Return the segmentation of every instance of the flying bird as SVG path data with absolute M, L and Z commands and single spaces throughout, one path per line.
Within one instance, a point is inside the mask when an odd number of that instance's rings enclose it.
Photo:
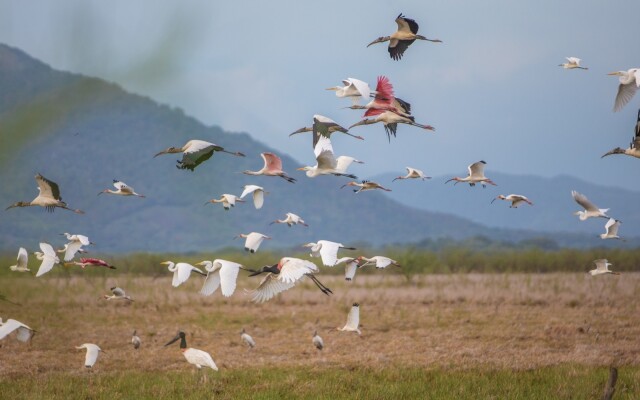
M 65 262 L 65 266 L 77 265 L 84 269 L 88 266 L 104 267 L 111 269 L 116 269 L 116 267 L 107 263 L 106 261 L 100 259 L 94 258 L 81 258 L 80 261 Z
M 596 268 L 592 270 L 589 271 L 589 274 L 593 276 L 597 275 L 608 274 L 620 275 L 620 273 L 611 271 L 608 267 L 612 264 L 607 261 L 609 260 L 605 259 L 598 259 L 593 261 L 593 262 L 596 266 Z
M 218 203 L 222 203 L 223 207 L 225 210 L 229 210 L 231 207 L 235 207 L 235 202 L 241 203 L 245 202 L 245 201 L 234 195 L 230 194 L 224 194 L 219 198 L 221 199 L 212 199 L 203 204 L 205 205 L 210 203 L 213 204 Z
M 12 319 L 8 319 L 5 323 L 0 317 L 0 340 L 4 339 L 7 336 L 16 330 L 16 340 L 23 342 L 29 342 L 34 335 L 36 331 L 28 326 L 19 321 Z
M 364 140 L 363 137 L 350 134 L 347 129 L 341 126 L 331 119 L 321 115 L 313 115 L 313 127 L 303 127 L 290 134 L 289 136 L 300 133 L 309 132 L 313 132 L 313 139 L 312 144 L 315 149 L 319 136 L 330 137 L 335 132 L 340 132 L 360 140 Z
M 639 109 L 637 118 L 637 122 L 635 128 L 634 136 L 631 141 L 628 149 L 624 149 L 617 147 L 603 155 L 601 158 L 614 154 L 623 154 L 631 156 L 636 158 L 640 158 L 640 109 Z
M 173 273 L 172 286 L 177 287 L 188 280 L 192 271 L 201 275 L 205 276 L 207 275 L 202 270 L 187 263 L 180 262 L 176 264 L 171 261 L 166 261 L 159 264 L 168 265 L 168 270 Z
M 94 366 L 97 361 L 99 354 L 102 350 L 98 345 L 89 343 L 85 343 L 80 346 L 76 346 L 76 349 L 86 349 L 85 363 L 84 364 L 86 368 L 90 369 Z
M 633 68 L 626 71 L 617 71 L 609 73 L 608 75 L 615 76 L 619 76 L 619 85 L 614 105 L 613 111 L 616 112 L 621 110 L 634 96 L 640 84 L 640 68 Z
M 239 270 L 244 268 L 241 264 L 221 259 L 216 259 L 212 262 L 207 260 L 195 264 L 198 265 L 202 265 L 207 272 L 206 278 L 201 290 L 200 289 L 200 294 L 207 296 L 212 294 L 220 287 L 223 296 L 228 297 L 234 293 Z
M 261 244 L 265 239 L 272 239 L 268 236 L 260 233 L 252 232 L 248 234 L 240 234 L 234 237 L 234 239 L 239 238 L 245 238 L 245 243 L 244 247 L 245 251 L 252 253 L 256 253 Z
M 336 86 L 325 89 L 335 91 L 337 97 L 347 97 L 351 98 L 353 104 L 358 104 L 361 98 L 369 99 L 371 92 L 370 86 L 366 82 L 353 78 L 349 78 L 342 80 L 343 86 Z
M 374 124 L 380 122 L 382 122 L 389 141 L 390 141 L 391 136 L 396 137 L 397 125 L 400 123 L 415 126 L 426 130 L 435 131 L 434 126 L 420 124 L 415 122 L 415 118 L 412 116 L 407 116 L 398 114 L 392 111 L 381 109 L 371 108 L 366 111 L 362 120 L 350 126 L 349 129 L 350 129 L 356 126 Z M 374 117 L 372 118 L 365 118 L 367 117 Z
M 308 223 L 307 225 L 304 220 L 299 216 L 293 213 L 288 212 L 285 216 L 285 220 L 284 218 L 283 220 L 277 219 L 269 224 L 286 224 L 290 227 L 294 225 L 300 224 L 306 227 L 308 227 Z
M 55 251 L 51 245 L 47 243 L 40 243 L 39 245 L 42 252 L 35 252 L 36 258 L 39 260 L 43 260 L 36 274 L 36 277 L 40 277 L 51 270 L 55 264 L 60 263 L 60 261 Z
M 134 349 L 138 350 L 141 345 L 141 340 L 139 336 L 137 336 L 137 332 L 138 331 L 134 330 L 132 335 L 131 342 L 134 348 Z
M 9 267 L 10 271 L 22 272 L 26 272 L 31 270 L 28 267 L 28 255 L 26 249 L 22 247 L 20 247 L 17 258 L 17 264 Z
M 333 266 L 337 266 L 344 263 L 345 265 L 345 280 L 350 282 L 354 279 L 358 266 L 359 268 L 358 261 L 358 257 L 343 257 L 336 260 L 338 261 Z
M 387 257 L 383 256 L 375 256 L 368 258 L 360 255 L 357 259 L 358 263 L 358 267 L 363 267 L 371 265 L 374 265 L 376 268 L 381 269 L 385 268 L 390 265 L 398 267 L 402 267 L 397 261 Z
M 203 162 L 211 158 L 215 151 L 227 153 L 232 155 L 244 157 L 245 155 L 240 152 L 233 152 L 225 150 L 224 148 L 215 144 L 201 140 L 189 140 L 183 147 L 171 147 L 156 154 L 154 158 L 160 155 L 175 153 L 183 153 L 182 159 L 177 161 L 176 167 L 179 169 L 187 169 L 192 171 Z
M 335 330 L 342 331 L 355 332 L 361 335 L 361 332 L 359 328 L 359 323 L 360 307 L 359 303 L 353 303 L 353 304 L 348 314 L 346 324 L 341 328 L 339 327 Z
M 115 299 L 120 299 L 125 300 L 134 301 L 128 294 L 127 296 L 125 292 L 122 288 L 114 286 L 110 288 L 112 295 L 104 295 L 104 299 L 108 300 Z
M 244 174 L 251 175 L 278 176 L 286 180 L 290 183 L 295 183 L 296 179 L 289 176 L 282 170 L 282 159 L 273 153 L 269 152 L 262 152 L 261 156 L 264 162 L 263 168 L 257 171 L 253 171 L 247 170 L 243 171 Z
M 115 179 L 113 181 L 113 185 L 117 190 L 106 189 L 98 193 L 98 195 L 105 193 L 113 194 L 117 195 L 126 196 L 135 196 L 143 198 L 146 196 L 136 193 L 133 187 L 129 186 L 123 182 Z
M 361 183 L 353 181 L 345 184 L 341 188 L 348 186 L 358 187 L 358 189 L 353 189 L 354 192 L 357 193 L 364 191 L 380 189 L 386 191 L 393 191 L 390 189 L 388 189 L 377 183 L 372 181 L 364 180 Z
M 403 176 L 399 176 L 393 179 L 392 182 L 396 180 L 413 179 L 420 179 L 423 181 L 427 179 L 431 179 L 431 177 L 429 176 L 425 176 L 425 174 L 421 170 L 414 168 L 410 167 L 406 167 L 407 173 L 407 175 Z
M 353 247 L 347 247 L 340 243 L 330 241 L 326 240 L 320 240 L 316 242 L 311 242 L 303 245 L 302 247 L 309 248 L 311 252 L 310 255 L 312 257 L 320 257 L 322 261 L 323 265 L 332 267 L 337 264 L 338 259 L 337 254 L 340 249 L 353 250 L 357 249 Z
M 264 188 L 256 185 L 245 185 L 242 193 L 239 199 L 243 199 L 247 194 L 253 193 L 253 198 L 254 206 L 257 210 L 263 207 L 264 201 L 264 195 L 269 193 L 265 191 L 264 192 Z
M 313 335 L 312 338 L 312 342 L 316 349 L 318 349 L 320 352 L 324 347 L 324 343 L 322 338 L 317 334 L 317 330 L 315 330 Z
M 571 193 L 573 198 L 578 204 L 584 208 L 584 211 L 578 211 L 574 212 L 574 215 L 577 215 L 581 221 L 594 217 L 611 218 L 606 214 L 609 209 L 600 209 L 593 203 L 584 195 L 574 190 Z
M 581 59 L 580 59 L 576 57 L 566 57 L 567 62 L 559 65 L 565 69 L 578 69 L 589 70 L 587 69 L 589 68 L 580 66 Z
M 378 109 L 391 111 L 402 116 L 410 117 L 411 113 L 411 105 L 407 102 L 396 97 L 394 91 L 393 86 L 386 76 L 379 76 L 378 79 L 374 99 L 365 105 L 364 106 L 358 105 L 352 105 L 347 108 L 354 109 Z
M 346 173 L 348 168 L 353 162 L 362 164 L 363 162 L 349 156 L 342 156 L 336 157 L 334 154 L 332 145 L 329 137 L 321 136 L 318 140 L 314 149 L 314 153 L 316 158 L 316 166 L 305 166 L 297 169 L 297 170 L 304 171 L 309 178 L 313 178 L 322 175 L 346 176 L 352 179 L 358 179 L 355 175 Z
M 441 43 L 442 41 L 438 39 L 429 39 L 424 36 L 417 34 L 419 27 L 418 23 L 415 20 L 407 18 L 401 14 L 399 14 L 395 21 L 398 27 L 397 31 L 389 36 L 383 36 L 376 39 L 367 45 L 367 47 L 377 43 L 380 43 L 389 41 L 388 49 L 390 57 L 394 60 L 400 60 L 409 46 L 416 40 L 424 40 L 432 42 Z
M 621 223 L 622 222 L 613 218 L 610 218 L 605 225 L 605 233 L 599 235 L 603 239 L 619 239 L 624 241 L 626 240 L 618 236 L 618 231 Z
M 500 194 L 490 202 L 492 203 L 497 199 L 501 200 L 505 200 L 509 202 L 511 202 L 510 208 L 516 208 L 520 205 L 524 203 L 531 205 L 533 205 L 533 204 L 526 196 L 515 194 L 510 194 L 506 196 Z
M 456 177 L 450 179 L 445 182 L 445 184 L 451 181 L 455 181 L 454 185 L 459 182 L 468 183 L 472 187 L 479 183 L 484 187 L 488 184 L 495 186 L 498 186 L 490 179 L 485 177 L 484 172 L 485 161 L 482 160 L 471 164 L 468 167 L 468 176 L 464 178 Z
M 180 339 L 180 348 L 187 362 L 197 367 L 201 371 L 202 367 L 208 367 L 218 372 L 218 368 L 215 363 L 210 354 L 202 350 L 191 348 L 187 348 L 186 337 L 184 331 L 179 331 L 177 335 L 170 341 L 165 345 L 165 347 L 170 345 Z M 203 379 L 206 383 L 206 375 L 207 374 L 203 375 Z
M 71 261 L 75 257 L 76 253 L 81 252 L 85 252 L 82 250 L 82 246 L 87 246 L 95 243 L 91 242 L 87 236 L 78 234 L 70 234 L 65 232 L 60 235 L 66 235 L 66 239 L 70 241 L 66 244 L 65 244 L 64 248 L 57 251 L 61 253 L 65 252 L 64 261 Z
M 241 341 L 250 348 L 254 348 L 256 346 L 256 342 L 255 341 L 250 335 L 246 333 L 245 328 L 242 328 L 241 335 Z
M 38 187 L 39 194 L 36 198 L 29 202 L 25 201 L 20 201 L 13 204 L 6 208 L 6 210 L 16 207 L 40 206 L 45 208 L 49 212 L 53 212 L 56 207 L 72 211 L 78 214 L 84 214 L 84 211 L 77 209 L 72 209 L 68 207 L 66 202 L 62 201 L 58 184 L 45 178 L 38 173 L 35 177 Z

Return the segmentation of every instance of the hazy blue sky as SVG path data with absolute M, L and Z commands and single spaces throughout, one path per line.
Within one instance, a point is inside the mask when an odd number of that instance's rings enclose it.
M 311 122 L 312 114 L 323 114 L 348 127 L 359 120 L 362 112 L 342 108 L 351 103 L 324 89 L 352 76 L 375 84 L 377 75 L 388 75 L 398 96 L 412 103 L 416 121 L 437 127 L 434 134 L 409 126 L 399 126 L 398 137 L 389 144 L 382 126 L 356 127 L 353 132 L 367 137 L 365 143 L 346 137 L 333 139 L 336 153 L 351 155 L 367 162 L 357 170 L 360 177 L 387 171 L 403 172 L 406 165 L 417 167 L 434 176 L 452 172 L 463 176 L 469 163 L 485 159 L 489 178 L 492 170 L 547 176 L 570 174 L 593 182 L 624 186 L 637 182 L 640 160 L 621 156 L 599 159 L 602 154 L 616 146 L 626 147 L 632 135 L 640 102 L 640 94 L 620 113 L 611 112 L 618 82 L 606 73 L 640 66 L 639 0 L 617 1 L 396 1 L 387 3 L 368 1 L 247 1 L 243 2 L 203 1 L 0 1 L 0 42 L 16 46 L 58 69 L 87 74 L 118 83 L 127 89 L 180 108 L 207 124 L 216 124 L 229 131 L 243 131 L 308 165 L 315 163 L 309 137 L 288 137 L 288 133 Z M 396 28 L 394 18 L 401 12 L 420 23 L 420 34 L 443 40 L 442 44 L 415 42 L 400 62 L 389 59 L 385 43 L 365 48 L 376 37 L 391 34 Z M 579 56 L 590 70 L 564 70 L 558 66 L 566 56 Z

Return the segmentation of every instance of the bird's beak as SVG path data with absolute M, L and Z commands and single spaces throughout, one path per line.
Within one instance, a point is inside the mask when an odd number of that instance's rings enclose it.
M 9 206 L 5 209 L 6 210 L 16 207 L 16 204 L 14 204 Z
M 180 339 L 180 335 L 179 334 L 177 335 L 170 341 L 164 345 L 165 347 L 170 345 Z
M 491 202 L 491 205 L 497 198 L 498 197 L 494 198 Z
M 324 90 L 329 90 L 336 91 L 340 88 L 334 86 L 334 87 L 327 88 Z
M 353 127 L 362 125 L 366 125 L 370 123 L 369 121 L 371 121 L 368 119 L 364 119 L 350 126 L 348 129 L 352 129 Z
M 167 265 L 171 262 L 167 261 L 163 261 L 165 262 L 163 262 L 159 263 L 163 265 Z
M 210 203 L 212 203 L 211 200 L 208 201 L 203 204 L 206 205 Z
M 306 169 L 304 167 L 300 167 L 300 168 L 295 169 L 299 171 L 303 171 Z
M 376 39 L 367 45 L 367 47 L 368 47 L 374 44 L 381 42 L 381 39 L 383 38 L 378 38 Z
M 447 180 L 445 183 L 445 184 L 451 181 L 452 181 L 456 180 L 454 178 Z
M 308 131 L 306 127 L 302 127 L 304 128 L 301 128 L 295 131 L 288 135 L 291 136 L 295 134 L 306 132 Z M 328 88 L 327 90 L 329 90 Z
M 167 154 L 169 149 L 165 149 L 167 150 L 164 150 L 160 152 L 155 155 L 154 154 L 154 158 L 161 155 L 166 154 Z
M 611 76 L 614 75 L 619 75 L 619 72 L 617 71 L 613 72 L 606 74 Z

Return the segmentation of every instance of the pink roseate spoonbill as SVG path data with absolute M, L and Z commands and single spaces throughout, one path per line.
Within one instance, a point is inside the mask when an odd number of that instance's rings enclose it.
M 265 191 L 263 187 L 255 185 L 245 185 L 242 193 L 239 199 L 243 199 L 247 195 L 251 193 L 253 194 L 253 198 L 254 208 L 259 209 L 263 207 L 264 201 L 264 195 L 270 193 Z
M 20 201 L 13 204 L 6 208 L 6 210 L 16 207 L 40 206 L 45 208 L 49 212 L 53 212 L 56 207 L 72 211 L 78 214 L 84 214 L 84 211 L 77 209 L 70 209 L 61 197 L 59 187 L 56 183 L 47 179 L 38 173 L 35 177 L 38 187 L 39 194 L 36 198 L 29 202 L 25 201 Z
M 354 257 L 343 257 L 336 260 L 335 266 L 345 263 L 345 280 L 350 282 L 354 279 L 358 265 L 358 259 Z
M 232 295 L 236 288 L 236 283 L 238 275 L 240 269 L 246 269 L 241 264 L 221 259 L 215 259 L 213 262 L 208 260 L 195 264 L 203 266 L 207 273 L 202 289 L 200 290 L 200 294 L 204 296 L 208 296 L 212 294 L 220 287 L 223 296 L 228 297 Z
M 16 340 L 23 342 L 29 342 L 32 338 L 35 335 L 36 331 L 28 326 L 19 321 L 12 319 L 8 319 L 5 323 L 0 317 L 0 341 L 6 337 L 13 332 L 16 331 Z
M 254 339 L 247 333 L 246 332 L 245 328 L 242 328 L 241 335 L 241 341 L 251 349 L 255 347 L 256 343 Z
M 310 255 L 312 257 L 320 257 L 324 266 L 335 266 L 338 260 L 337 254 L 340 249 L 353 250 L 358 250 L 353 247 L 347 247 L 340 243 L 330 241 L 326 240 L 320 240 L 316 242 L 311 242 L 303 245 L 302 247 L 309 248 L 311 252 Z
M 377 183 L 372 181 L 364 180 L 360 183 L 353 181 L 349 182 L 341 187 L 342 188 L 349 186 L 357 187 L 360 189 L 353 189 L 354 193 L 358 193 L 362 191 L 374 190 L 378 189 L 386 191 L 393 191 L 390 189 L 388 189 Z
M 609 274 L 620 275 L 620 273 L 611 271 L 608 267 L 612 265 L 613 264 L 609 263 L 607 259 L 598 259 L 593 261 L 593 262 L 596 266 L 596 268 L 592 270 L 589 271 L 589 274 L 593 276 L 605 274 Z
M 70 262 L 65 262 L 65 266 L 76 265 L 80 266 L 83 270 L 87 266 L 105 267 L 111 269 L 116 269 L 116 267 L 109 264 L 105 261 L 100 259 L 94 258 L 80 258 L 80 262 L 76 261 Z
M 390 141 L 391 136 L 396 137 L 397 125 L 400 123 L 415 126 L 426 130 L 435 131 L 435 128 L 429 125 L 423 125 L 415 122 L 414 116 L 406 116 L 398 114 L 392 111 L 380 109 L 370 108 L 365 112 L 364 116 L 365 118 L 349 127 L 350 129 L 356 126 L 374 124 L 380 122 L 382 122 L 389 141 Z M 366 118 L 367 117 L 375 117 L 373 118 Z
M 22 247 L 20 247 L 17 258 L 17 264 L 9 267 L 10 271 L 23 272 L 27 272 L 31 270 L 28 267 L 28 255 L 26 249 Z
M 565 63 L 559 64 L 559 66 L 564 68 L 565 69 L 576 69 L 589 70 L 587 69 L 589 68 L 580 66 L 581 59 L 576 57 L 566 57 L 567 62 Z
M 264 152 L 260 154 L 264 162 L 263 168 L 257 171 L 253 171 L 247 170 L 243 171 L 244 174 L 251 175 L 278 176 L 286 180 L 291 183 L 293 183 L 297 180 L 289 176 L 282 170 L 282 163 L 281 158 L 273 153 L 269 152 Z
M 76 349 L 86 349 L 85 363 L 84 364 L 87 369 L 91 369 L 97 361 L 100 352 L 104 352 L 98 345 L 89 343 L 85 343 L 80 346 L 76 346 Z
M 36 277 L 39 277 L 50 271 L 54 265 L 60 263 L 60 261 L 55 251 L 51 245 L 47 243 L 40 243 L 39 245 L 42 252 L 35 252 L 36 258 L 42 261 L 37 273 L 36 272 Z
M 245 243 L 244 247 L 245 251 L 252 253 L 256 253 L 258 249 L 263 241 L 266 239 L 267 240 L 272 238 L 268 236 L 260 233 L 252 232 L 248 234 L 240 234 L 234 237 L 234 239 L 239 238 L 245 238 Z
M 640 84 L 640 68 L 633 68 L 626 71 L 617 71 L 609 73 L 608 75 L 615 76 L 619 76 L 619 85 L 614 105 L 613 111 L 616 112 L 620 111 L 634 96 Z
M 209 159 L 217 151 L 227 153 L 232 155 L 244 157 L 245 155 L 240 152 L 233 152 L 225 150 L 224 148 L 215 144 L 201 140 L 189 140 L 183 147 L 171 147 L 156 154 L 154 158 L 160 155 L 175 153 L 183 153 L 182 159 L 177 161 L 176 167 L 179 169 L 187 169 L 192 171 L 203 162 Z
M 501 200 L 505 200 L 509 202 L 511 202 L 510 208 L 516 208 L 520 205 L 524 203 L 531 205 L 533 205 L 533 204 L 526 196 L 515 194 L 510 194 L 506 196 L 502 195 L 499 195 L 490 202 L 492 203 L 497 199 Z
M 98 195 L 105 193 L 113 194 L 117 195 L 126 196 L 135 196 L 139 197 L 144 198 L 145 196 L 135 192 L 134 188 L 121 181 L 114 179 L 113 181 L 113 185 L 117 190 L 106 189 L 98 193 Z
M 410 117 L 411 113 L 410 108 L 410 104 L 400 99 L 396 99 L 394 92 L 393 86 L 386 76 L 379 76 L 376 88 L 374 99 L 364 106 L 354 105 L 347 108 L 356 109 L 378 109 L 390 111 L 405 117 Z
M 490 179 L 485 177 L 484 172 L 485 161 L 482 160 L 477 162 L 473 163 L 468 166 L 468 176 L 464 178 L 456 177 L 450 179 L 445 182 L 445 184 L 451 181 L 454 181 L 454 185 L 460 182 L 467 183 L 472 187 L 479 183 L 484 187 L 488 184 L 495 186 L 498 186 Z
M 304 171 L 309 178 L 313 178 L 322 175 L 346 176 L 352 179 L 358 179 L 355 175 L 346 173 L 348 168 L 353 162 L 362 164 L 363 162 L 349 156 L 343 156 L 335 157 L 330 139 L 328 137 L 320 136 L 314 149 L 314 153 L 316 158 L 316 166 L 305 166 L 297 169 L 297 170 Z
M 177 264 L 171 261 L 166 261 L 159 264 L 167 265 L 170 272 L 173 272 L 172 286 L 177 287 L 188 280 L 190 276 L 191 272 L 197 273 L 201 275 L 206 276 L 206 274 L 202 270 L 187 263 L 179 262 Z
M 441 43 L 442 41 L 438 39 L 429 39 L 424 36 L 417 34 L 419 27 L 418 23 L 415 20 L 404 17 L 401 13 L 395 20 L 398 27 L 397 31 L 389 36 L 380 37 L 366 46 L 368 47 L 376 43 L 380 43 L 389 41 L 388 49 L 390 57 L 394 60 L 400 60 L 408 47 L 416 40 L 424 40 L 432 42 Z
M 186 336 L 183 331 L 179 331 L 175 337 L 165 345 L 165 347 L 170 345 L 180 339 L 180 349 L 187 362 L 195 366 L 200 371 L 202 371 L 202 367 L 208 367 L 215 371 L 219 370 L 210 354 L 202 350 L 187 347 Z M 203 382 L 206 382 L 207 375 L 203 373 L 202 378 Z
M 324 343 L 322 338 L 317 334 L 317 330 L 315 330 L 313 335 L 312 338 L 312 343 L 317 350 L 321 351 L 324 347 Z
M 605 225 L 605 233 L 599 235 L 603 239 L 618 239 L 624 241 L 626 240 L 622 238 L 618 235 L 619 226 L 620 228 L 621 221 L 613 218 L 610 218 Z
M 603 158 L 612 154 L 623 154 L 631 156 L 636 158 L 640 158 L 640 110 L 638 111 L 637 122 L 635 128 L 635 133 L 630 144 L 628 149 L 623 149 L 618 147 L 604 154 L 601 158 Z
M 334 330 L 351 332 L 355 332 L 359 335 L 361 335 L 361 332 L 359 328 L 360 311 L 360 307 L 359 303 L 353 303 L 353 304 L 348 314 L 346 323 L 343 328 L 338 327 Z
M 137 336 L 137 332 L 138 331 L 134 330 L 132 336 L 131 342 L 135 350 L 139 349 L 139 348 L 141 345 L 141 340 L 139 336 Z
M 348 97 L 352 99 L 353 104 L 358 104 L 361 98 L 368 99 L 372 91 L 367 83 L 363 81 L 353 78 L 349 78 L 342 80 L 343 86 L 336 86 L 325 89 L 335 91 L 337 97 Z
M 302 278 L 307 277 L 312 280 L 321 291 L 326 295 L 330 295 L 332 291 L 320 282 L 314 274 L 318 269 L 314 263 L 309 261 L 290 257 L 283 257 L 277 264 L 270 266 L 264 266 L 262 269 L 254 271 L 248 276 L 255 276 L 264 273 L 268 273 L 256 289 L 251 292 L 253 296 L 252 301 L 258 303 L 262 303 L 269 300 L 279 293 L 295 286 Z
M 600 209 L 593 203 L 584 195 L 574 190 L 571 193 L 573 198 L 578 204 L 584 208 L 584 211 L 578 211 L 574 212 L 574 215 L 577 215 L 581 221 L 583 221 L 589 218 L 596 217 L 605 218 L 609 219 L 610 217 L 606 214 L 609 209 Z
M 347 129 L 341 126 L 331 119 L 321 115 L 313 115 L 313 127 L 303 127 L 290 134 L 289 136 L 300 133 L 309 132 L 313 132 L 313 147 L 315 148 L 317 141 L 320 136 L 330 137 L 335 132 L 340 132 L 360 140 L 364 140 L 363 137 L 350 134 Z
M 407 173 L 407 175 L 403 176 L 399 176 L 393 179 L 392 182 L 396 180 L 413 179 L 420 179 L 423 181 L 427 180 L 425 179 L 430 179 L 433 177 L 427 176 L 421 170 L 414 168 L 410 167 L 406 167 Z
M 130 296 L 125 293 L 124 289 L 123 289 L 119 287 L 115 286 L 110 288 L 110 289 L 112 293 L 111 295 L 103 295 L 104 299 L 109 300 L 115 299 L 126 300 L 133 302 L 134 301 Z
M 288 212 L 290 213 L 286 213 L 285 219 L 282 220 L 278 219 L 270 223 L 270 225 L 277 223 L 278 224 L 286 224 L 290 227 L 297 224 L 300 224 L 306 227 L 308 227 L 308 226 L 301 217 L 293 213 Z
M 396 261 L 390 258 L 383 256 L 374 256 L 369 258 L 362 256 L 358 256 L 357 260 L 359 264 L 358 267 L 363 267 L 371 265 L 374 265 L 376 268 L 381 269 L 385 268 L 390 265 L 398 267 L 402 266 Z
M 210 203 L 213 204 L 218 203 L 222 203 L 224 209 L 229 211 L 231 207 L 235 207 L 236 202 L 240 203 L 244 203 L 245 201 L 234 195 L 230 194 L 224 194 L 219 198 L 221 199 L 212 199 L 203 204 L 205 205 Z

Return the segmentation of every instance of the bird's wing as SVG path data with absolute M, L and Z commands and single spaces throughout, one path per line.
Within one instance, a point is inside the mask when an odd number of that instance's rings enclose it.
M 217 371 L 218 369 L 215 363 L 210 354 L 202 350 L 192 348 L 188 348 L 184 353 L 185 358 L 190 362 L 202 366 L 207 366 Z
M 344 246 L 342 244 L 328 241 L 320 241 L 317 243 L 322 243 L 320 250 L 320 254 L 322 261 L 325 266 L 334 266 L 337 261 L 337 253 L 339 248 Z
M 618 111 L 622 109 L 631 99 L 635 94 L 638 88 L 633 82 L 628 84 L 620 84 L 619 86 L 614 105 L 614 111 Z
M 341 173 L 346 173 L 348 167 L 356 160 L 352 157 L 348 156 L 338 156 L 336 160 L 336 168 L 335 166 L 336 171 L 337 171 Z
M 17 259 L 17 267 L 20 268 L 26 268 L 28 263 L 28 256 L 27 252 L 25 248 L 21 247 L 18 254 Z
M 27 326 L 20 322 L 12 319 L 8 319 L 7 321 L 0 326 L 0 341 L 15 330 L 20 328 L 22 326 Z
M 236 283 L 240 268 L 243 265 L 233 262 L 219 259 L 214 261 L 214 263 L 220 263 L 221 265 L 219 272 L 219 276 L 221 287 L 221 291 L 223 296 L 227 297 L 231 296 L 234 292 L 236 288 Z
M 118 287 L 115 287 L 111 289 L 111 290 L 113 294 L 119 297 L 123 297 L 125 296 L 125 292 L 122 288 Z
M 254 205 L 256 209 L 260 209 L 263 205 L 264 203 L 264 191 L 261 189 L 253 191 L 253 197 Z
M 200 294 L 205 295 L 203 296 L 208 296 L 214 293 L 220 285 L 220 276 L 219 271 L 215 271 L 211 272 L 208 272 L 201 290 L 200 289 Z
M 255 232 L 251 232 L 247 237 L 245 243 L 245 247 L 251 249 L 255 251 L 257 251 L 260 245 L 264 239 L 265 235 Z
M 74 235 L 76 236 L 76 240 L 80 242 L 81 244 L 85 246 L 89 246 L 91 243 L 88 237 L 84 235 Z
M 333 150 L 330 139 L 324 136 L 321 136 L 318 141 L 314 149 L 314 152 L 319 169 L 335 169 L 337 165 L 336 159 L 334 155 Z
M 401 15 L 399 15 L 395 20 L 398 26 L 398 31 L 402 31 L 409 32 L 409 31 L 415 34 L 418 32 L 419 26 L 415 21 L 415 20 L 407 18 Z
M 617 237 L 620 224 L 620 221 L 619 221 L 612 218 L 609 220 L 605 226 L 605 228 L 608 234 L 615 236 Z
M 354 259 L 353 261 L 347 262 L 345 266 L 345 279 L 348 280 L 352 280 L 355 276 L 357 269 L 357 263 Z
M 376 268 L 385 268 L 390 265 L 393 261 L 393 260 L 387 257 L 378 256 L 377 258 L 376 256 Z
M 289 289 L 295 286 L 295 282 L 285 282 L 279 279 L 278 280 L 278 276 L 271 273 L 268 273 L 256 289 L 251 292 L 253 295 L 252 301 L 258 303 L 262 303 L 269 300 L 279 293 Z
M 54 182 L 47 179 L 38 173 L 35 177 L 37 183 L 40 190 L 40 195 L 53 198 L 57 200 L 61 200 L 60 193 L 58 185 Z
M 182 158 L 179 163 L 178 168 L 181 169 L 188 169 L 193 171 L 198 165 L 212 157 L 214 150 L 213 146 L 208 149 L 207 148 L 196 151 L 185 151 Z
M 114 180 L 113 186 L 117 189 L 119 190 L 123 190 L 124 189 L 129 187 L 123 182 L 121 181 Z
M 240 197 L 241 199 L 243 198 L 250 193 L 251 193 L 257 190 L 262 190 L 262 187 L 255 185 L 246 185 Z
M 353 85 L 357 90 L 363 98 L 367 99 L 370 97 L 370 93 L 371 91 L 369 86 L 366 82 L 353 78 L 349 78 L 349 79 Z
M 85 366 L 93 366 L 97 360 L 100 348 L 96 345 L 92 344 L 87 344 L 86 347 L 87 351 L 85 359 Z
M 354 330 L 358 328 L 359 324 L 359 305 L 353 305 L 348 315 L 347 320 L 345 327 L 345 328 L 354 329 Z
M 235 195 L 227 194 L 223 194 L 223 198 L 228 202 L 230 206 L 234 206 L 236 201 L 236 197 Z
M 317 266 L 311 261 L 294 258 L 290 258 L 285 262 L 280 271 L 279 280 L 289 283 L 293 283 L 298 280 L 302 278 L 305 274 L 310 273 L 317 272 L 318 270 Z
M 578 65 L 580 63 L 581 59 L 574 57 L 566 57 L 566 58 L 569 63 Z
M 178 263 L 177 265 L 178 277 L 179 284 L 186 282 L 188 279 L 192 270 L 200 270 L 190 264 L 186 263 Z
M 43 258 L 42 262 L 36 275 L 36 277 L 42 276 L 43 275 L 51 270 L 56 262 L 56 259 L 49 257 L 45 255 Z
M 396 60 L 400 60 L 406 50 L 415 40 L 401 40 L 393 39 L 389 41 L 388 51 L 392 59 Z
M 23 342 L 28 342 L 31 338 L 33 335 L 33 330 L 25 325 L 21 325 L 17 330 L 17 334 L 16 338 L 20 341 Z
M 53 257 L 57 257 L 56 254 L 56 253 L 51 245 L 43 242 L 39 244 L 40 248 L 41 249 L 45 256 Z
M 472 176 L 483 176 L 484 174 L 484 168 L 485 164 L 482 160 L 477 162 L 473 163 L 468 166 L 469 175 Z
M 391 105 L 394 99 L 394 93 L 393 86 L 389 80 L 386 76 L 379 76 L 377 82 L 375 99 L 384 105 L 389 106 Z
M 264 165 L 267 170 L 272 171 L 281 171 L 282 169 L 282 162 L 280 158 L 281 157 L 279 157 L 273 153 L 267 152 L 262 152 L 261 155 L 264 161 Z
M 572 195 L 574 200 L 586 210 L 589 211 L 597 211 L 599 210 L 597 206 L 590 201 L 586 196 L 576 191 L 572 191 Z
M 596 264 L 596 269 L 600 271 L 603 271 L 608 269 L 608 260 L 606 259 L 597 259 L 599 260 L 594 260 L 595 266 Z
M 78 241 L 72 241 L 67 243 L 67 245 L 64 257 L 64 261 L 71 261 L 75 256 L 75 255 L 82 246 L 82 245 L 83 244 Z

